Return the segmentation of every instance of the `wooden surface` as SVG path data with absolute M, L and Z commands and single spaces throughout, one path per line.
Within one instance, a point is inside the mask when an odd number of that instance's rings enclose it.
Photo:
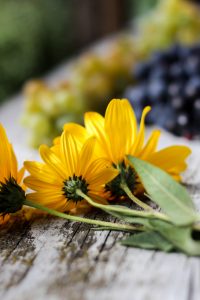
M 9 300 L 59 300 L 63 299 L 72 300 L 119 300 L 123 299 L 150 300 L 200 300 L 200 258 L 189 258 L 182 254 L 173 253 L 167 254 L 160 252 L 122 247 L 118 242 L 123 235 L 122 233 L 103 231 L 94 231 L 88 226 L 77 223 L 70 223 L 63 220 L 50 217 L 45 218 L 39 217 L 29 222 L 17 220 L 8 228 L 0 231 L 0 299 Z M 37 153 L 26 146 L 25 139 L 25 130 L 19 125 L 19 118 L 23 105 L 23 97 L 19 95 L 0 108 L 0 122 L 4 124 L 15 147 L 20 163 L 25 159 L 33 159 L 38 157 Z M 186 143 L 192 147 L 193 153 L 189 161 L 189 168 L 184 176 L 184 180 L 187 184 L 189 191 L 193 197 L 196 204 L 200 209 L 200 142 L 188 142 L 182 139 L 175 138 L 169 134 L 163 132 L 160 147 L 172 144 L 179 144 Z M 51 76 L 46 79 L 50 82 L 54 82 L 62 77 L 64 68 L 62 67 Z M 91 216 L 95 218 L 102 217 L 95 213 Z

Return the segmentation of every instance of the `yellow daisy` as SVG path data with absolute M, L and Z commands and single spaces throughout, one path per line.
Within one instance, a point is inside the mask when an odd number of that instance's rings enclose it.
M 10 213 L 14 213 L 22 208 L 23 203 L 25 199 L 25 195 L 24 188 L 22 181 L 24 173 L 24 168 L 18 171 L 18 166 L 16 157 L 12 146 L 8 140 L 6 133 L 2 125 L 0 123 L 0 224 L 1 224 L 8 220 Z
M 119 180 L 121 183 L 121 176 L 131 190 L 134 191 L 137 178 L 135 176 L 134 171 L 128 164 L 126 158 L 127 155 L 131 155 L 149 162 L 161 168 L 173 176 L 176 180 L 180 181 L 181 179 L 180 173 L 186 169 L 187 165 L 185 161 L 191 152 L 189 148 L 185 146 L 173 146 L 157 151 L 157 147 L 160 135 L 160 130 L 154 130 L 146 143 L 145 140 L 145 118 L 147 114 L 151 109 L 149 106 L 144 109 L 141 118 L 140 127 L 138 128 L 134 111 L 127 99 L 113 99 L 109 104 L 106 110 L 105 118 L 96 112 L 89 112 L 85 114 L 85 126 L 88 134 L 96 136 L 99 144 L 99 156 L 105 157 L 117 168 L 121 170 L 121 174 L 107 185 L 107 189 L 110 189 L 111 194 L 118 196 L 125 194 L 119 187 Z
M 24 165 L 31 175 L 25 178 L 25 184 L 34 191 L 34 192 L 27 195 L 27 199 L 34 202 L 56 210 L 76 213 L 89 206 L 88 202 L 76 192 L 80 190 L 86 195 L 99 202 L 98 196 L 104 191 L 105 185 L 108 182 L 118 175 L 118 170 L 114 169 L 108 160 L 102 158 L 94 159 L 94 149 L 96 141 L 96 137 L 92 137 L 82 143 L 72 134 L 65 130 L 61 136 L 59 144 L 58 144 L 52 148 L 50 148 L 43 144 L 40 148 L 40 155 L 44 162 L 45 163 L 35 162 L 25 162 Z

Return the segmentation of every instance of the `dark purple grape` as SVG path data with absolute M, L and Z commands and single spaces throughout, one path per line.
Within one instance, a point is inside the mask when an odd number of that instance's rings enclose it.
M 181 60 L 184 64 L 185 60 L 189 57 L 187 56 L 190 56 L 190 49 L 187 47 L 179 47 L 178 55 L 180 62 Z
M 139 122 L 140 121 L 143 109 L 143 106 L 140 104 L 136 104 L 138 105 L 133 106 L 136 118 L 138 121 Z
M 199 56 L 200 54 L 200 43 L 198 43 L 194 45 L 189 47 L 189 54 L 192 55 L 190 56 L 195 55 Z
M 165 81 L 159 80 L 155 80 L 155 79 L 150 82 L 149 81 L 148 89 L 148 93 L 151 105 L 152 104 L 161 101 L 165 101 L 167 96 L 167 87 Z
M 162 115 L 163 111 L 164 105 L 163 103 L 159 103 L 152 105 L 152 109 L 148 115 L 147 114 L 146 120 L 147 124 L 157 124 L 157 120 L 160 115 Z
M 182 127 L 186 127 L 189 123 L 189 118 L 187 114 L 186 113 L 182 113 L 178 115 L 177 118 L 177 124 L 181 126 Z
M 175 44 L 169 48 L 168 49 L 164 51 L 166 57 L 166 61 L 171 64 L 172 63 L 178 60 L 179 58 L 180 46 L 179 44 Z
M 168 130 L 173 131 L 175 127 L 176 123 L 176 113 L 175 111 L 170 105 L 162 103 L 155 104 L 157 105 L 152 106 L 152 111 L 148 114 L 147 119 L 147 121 L 151 124 L 155 124 L 155 123 L 161 127 L 162 127 Z
M 185 74 L 182 66 L 180 63 L 176 63 L 172 64 L 169 68 L 169 76 L 172 81 L 177 80 L 183 80 L 185 78 Z
M 137 64 L 134 74 L 138 84 L 133 88 L 126 90 L 125 97 L 129 98 L 136 112 L 138 119 L 145 105 L 152 105 L 152 112 L 147 117 L 147 122 L 151 124 L 156 124 L 178 135 L 182 135 L 190 138 L 193 136 L 200 137 L 200 43 L 196 44 L 191 46 L 187 46 L 176 44 L 163 51 L 161 50 L 155 52 L 150 59 L 142 63 Z
M 134 66 L 134 68 L 133 75 L 136 80 L 143 80 L 147 79 L 148 76 L 150 71 L 150 67 L 148 63 L 144 62 L 143 63 L 139 63 Z
M 195 56 L 192 56 L 188 58 L 184 64 L 184 68 L 185 74 L 189 77 L 193 76 L 200 75 L 200 54 L 199 57 Z
M 184 136 L 189 137 L 190 127 L 189 129 L 190 122 L 188 114 L 184 112 L 181 113 L 177 115 L 177 120 L 176 124 L 175 129 L 176 134 Z
M 194 122 L 196 126 L 197 128 L 198 126 L 199 133 L 200 135 L 200 98 L 198 99 L 196 99 L 193 106 L 193 114 Z
M 168 58 L 165 52 L 163 51 L 157 51 L 153 53 L 151 59 L 150 57 L 151 64 L 154 68 L 154 66 L 163 65 L 163 66 L 165 65 L 166 67 L 167 63 L 167 58 Z
M 158 120 L 158 125 L 159 125 L 167 130 L 172 131 L 174 131 L 176 123 L 176 118 L 177 118 L 175 110 L 170 106 L 171 105 L 166 104 L 162 113 L 162 117 L 161 115 Z
M 192 77 L 187 83 L 185 90 L 186 97 L 187 97 L 192 100 L 193 100 L 198 97 L 200 97 L 200 77 Z
M 159 65 L 154 68 L 153 67 L 150 73 L 149 76 L 151 79 L 155 79 L 166 80 L 164 81 L 168 80 L 169 76 L 168 69 L 166 66 L 162 65 Z
M 185 106 L 185 101 L 183 97 L 179 96 L 175 97 L 171 99 L 171 104 L 172 108 L 176 110 L 177 111 L 183 110 Z
M 129 100 L 133 106 L 137 105 L 138 103 L 143 104 L 145 101 L 147 97 L 147 93 L 145 85 L 141 85 L 137 86 L 129 86 L 126 90 L 124 94 L 124 97 L 128 99 L 130 99 Z
M 170 99 L 174 97 L 179 97 L 179 95 L 182 95 L 183 89 L 182 83 L 175 81 L 177 82 L 171 83 L 168 87 L 168 95 Z

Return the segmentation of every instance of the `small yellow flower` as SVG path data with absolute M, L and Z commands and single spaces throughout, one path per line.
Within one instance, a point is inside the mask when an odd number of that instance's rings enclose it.
M 84 200 L 81 196 L 76 193 L 77 189 L 81 190 L 85 194 L 93 198 L 94 200 L 99 201 L 99 195 L 101 195 L 104 190 L 105 184 L 118 175 L 118 171 L 112 167 L 109 161 L 101 158 L 95 159 L 94 151 L 96 140 L 94 136 L 82 143 L 72 134 L 65 130 L 61 136 L 59 144 L 51 148 L 50 148 L 43 144 L 40 148 L 40 155 L 44 162 L 45 163 L 35 162 L 25 162 L 25 167 L 31 175 L 25 179 L 25 184 L 34 191 L 34 192 L 27 195 L 27 199 L 29 200 L 60 211 L 64 211 L 75 213 L 80 212 L 89 206 L 87 201 Z
M 89 112 L 85 114 L 85 128 L 77 124 L 70 123 L 66 124 L 64 128 L 68 130 L 74 134 L 81 143 L 90 136 L 96 136 L 97 140 L 95 151 L 98 157 L 105 157 L 117 168 L 121 170 L 128 186 L 133 191 L 135 191 L 137 178 L 134 173 L 134 171 L 128 164 L 126 158 L 127 155 L 131 155 L 147 161 L 169 173 L 175 180 L 180 181 L 181 179 L 180 173 L 186 169 L 187 165 L 185 161 L 191 152 L 189 148 L 185 146 L 172 146 L 158 151 L 157 147 L 160 135 L 160 130 L 154 130 L 146 143 L 145 140 L 145 118 L 147 114 L 151 109 L 150 107 L 146 107 L 143 111 L 139 129 L 138 127 L 135 114 L 128 100 L 126 99 L 113 99 L 109 104 L 106 110 L 105 118 L 98 113 L 94 112 Z M 111 194 L 117 194 L 116 196 L 124 195 L 124 193 L 119 187 L 120 180 L 119 176 L 116 178 L 106 186 L 108 191 L 110 188 Z M 59 138 L 57 138 L 54 143 L 59 145 Z
M 24 173 L 24 168 L 18 171 L 18 166 L 15 154 L 11 144 L 8 140 L 6 133 L 2 125 L 0 123 L 0 225 L 9 220 L 9 213 L 14 213 L 21 209 L 25 198 L 24 185 L 23 187 L 22 181 Z

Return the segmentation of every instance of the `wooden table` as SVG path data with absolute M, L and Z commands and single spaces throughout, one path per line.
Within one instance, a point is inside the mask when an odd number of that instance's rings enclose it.
M 200 300 L 200 258 L 190 258 L 182 254 L 173 253 L 167 254 L 160 252 L 122 247 L 118 242 L 123 237 L 123 233 L 104 231 L 94 231 L 88 226 L 78 223 L 71 223 L 60 219 L 49 217 L 44 218 L 40 217 L 30 221 L 15 221 L 11 228 L 0 231 L 0 299 L 7 300 L 59 300 L 63 299 L 72 300 L 133 300 Z M 27 148 L 25 141 L 25 131 L 20 125 L 18 120 L 23 106 L 23 97 L 19 95 L 0 108 L 0 121 L 6 128 L 10 139 L 15 147 L 20 163 L 25 159 L 39 158 L 37 152 Z M 200 142 L 191 142 L 176 138 L 167 133 L 163 133 L 160 145 L 161 147 L 172 144 L 189 144 L 194 151 L 189 161 L 189 168 L 183 178 L 187 182 L 189 191 L 198 207 L 200 208 Z M 65 65 L 46 78 L 50 82 L 54 82 L 62 77 L 65 69 Z M 99 217 L 98 213 L 92 213 L 93 218 Z

